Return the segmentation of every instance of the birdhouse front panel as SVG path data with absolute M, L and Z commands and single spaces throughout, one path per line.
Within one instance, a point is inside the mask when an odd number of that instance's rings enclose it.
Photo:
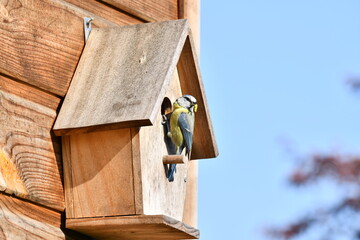
M 156 119 L 152 127 L 142 127 L 140 130 L 140 151 L 141 157 L 142 183 L 144 214 L 152 215 L 163 214 L 174 218 L 181 221 L 183 214 L 187 180 L 187 171 L 188 163 L 182 164 L 177 164 L 174 182 L 169 182 L 166 176 L 166 171 L 162 162 L 163 156 L 168 154 L 164 141 L 164 137 L 162 121 L 162 116 L 159 108 Z M 165 95 L 172 103 L 183 94 L 181 90 L 179 79 L 176 71 L 173 78 L 170 82 L 166 92 Z
M 93 133 L 71 135 L 63 138 L 63 146 L 65 174 L 65 182 L 67 214 L 67 218 L 76 218 L 100 216 L 126 215 L 135 214 L 134 195 L 134 190 L 132 158 L 131 133 L 130 129 L 118 129 L 120 130 L 104 131 Z

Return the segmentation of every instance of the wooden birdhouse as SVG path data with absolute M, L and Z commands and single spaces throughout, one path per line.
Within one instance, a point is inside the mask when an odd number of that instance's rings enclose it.
M 199 107 L 196 116 L 192 155 L 190 160 L 212 158 L 218 155 L 211 123 L 192 37 L 187 20 L 170 21 L 135 25 L 122 27 L 93 29 L 86 44 L 69 89 L 54 126 L 54 133 L 62 137 L 64 167 L 66 208 L 66 227 L 100 239 L 114 239 L 118 237 L 122 239 L 183 239 L 198 238 L 199 230 L 182 223 L 187 180 L 188 161 L 178 165 L 174 182 L 169 182 L 166 177 L 163 161 L 163 157 L 167 155 L 162 124 L 162 112 L 177 98 L 185 94 L 191 94 L 197 99 Z

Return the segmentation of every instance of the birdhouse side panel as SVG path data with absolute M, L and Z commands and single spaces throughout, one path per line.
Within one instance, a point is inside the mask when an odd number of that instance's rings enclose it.
M 134 188 L 132 162 L 131 136 L 130 129 L 115 130 L 73 135 L 67 138 L 69 143 L 63 142 L 64 163 L 65 177 L 65 184 L 67 211 L 67 218 L 77 218 L 102 216 L 125 215 L 135 214 L 134 197 Z
M 186 184 L 185 180 L 187 172 L 187 164 L 177 164 L 174 182 L 169 182 L 166 176 L 166 173 L 164 165 L 162 161 L 163 156 L 168 154 L 166 148 L 164 141 L 163 125 L 161 124 L 162 118 L 159 107 L 159 112 L 153 126 L 149 127 L 142 127 L 140 130 L 140 147 L 142 175 L 142 182 L 143 200 L 144 214 L 151 215 L 161 214 L 172 217 L 180 221 L 182 221 L 183 212 L 186 188 Z M 165 86 L 167 90 L 166 95 L 172 102 L 177 98 L 182 95 L 177 72 L 175 72 L 173 79 L 170 81 L 169 86 Z
M 218 150 L 215 138 L 211 119 L 209 109 L 206 98 L 205 91 L 202 81 L 200 70 L 196 52 L 194 48 L 194 42 L 190 33 L 185 42 L 185 44 L 179 59 L 178 66 L 177 64 L 182 90 L 184 93 L 193 95 L 197 99 L 199 106 L 196 116 L 193 147 L 192 152 L 191 159 L 213 158 L 218 156 Z

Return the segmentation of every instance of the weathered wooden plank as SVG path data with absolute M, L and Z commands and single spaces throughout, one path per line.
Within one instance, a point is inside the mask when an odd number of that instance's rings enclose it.
M 89 16 L 95 16 L 94 27 L 116 26 L 113 23 L 75 6 L 61 0 L 0 0 L 0 7 L 1 11 L 0 18 L 0 72 L 4 73 L 25 82 L 61 96 L 65 95 L 84 45 L 83 24 L 83 18 Z
M 121 25 L 126 25 L 143 23 L 144 21 L 135 18 L 123 12 L 118 10 L 110 6 L 112 5 L 104 4 L 103 2 L 95 0 L 65 0 L 65 1 L 94 14 L 95 15 L 102 17 L 116 24 Z
M 176 171 L 173 182 L 169 182 L 166 176 L 166 165 L 163 164 L 162 160 L 163 156 L 167 154 L 167 150 L 164 141 L 161 108 L 159 108 L 153 126 L 149 127 L 142 127 L 139 132 L 140 142 L 141 167 L 142 171 L 142 184 L 144 211 L 145 215 L 162 214 L 181 221 L 183 216 L 185 196 L 187 184 L 186 180 L 188 163 L 177 165 Z M 177 72 L 175 70 L 173 77 L 168 85 L 167 90 L 164 94 L 163 98 L 166 96 L 172 103 L 182 94 Z
M 60 102 L 60 98 L 54 96 L 38 90 L 34 88 L 32 88 L 24 84 L 22 84 L 10 79 L 8 76 L 5 76 L 0 74 L 0 90 L 8 92 L 10 92 L 15 95 L 21 97 L 25 98 L 28 100 L 38 104 L 42 105 L 51 109 L 56 109 L 58 106 Z
M 161 103 L 165 89 L 173 75 L 178 59 L 188 31 L 188 24 L 186 20 L 141 24 L 123 27 L 93 30 L 86 45 L 67 95 L 65 99 L 54 127 L 55 133 L 59 135 L 109 129 L 125 127 L 138 127 L 146 125 L 151 125 L 154 120 Z
M 60 230 L 61 220 L 61 214 L 57 212 L 11 197 L 1 194 L 0 195 L 0 239 L 5 240 L 20 240 L 24 239 L 43 240 L 47 240 L 52 239 L 56 240 L 65 239 L 64 233 Z
M 58 210 L 64 210 L 63 190 L 59 165 L 54 146 L 53 140 L 50 132 L 56 115 L 56 109 L 61 99 L 54 96 L 20 83 L 14 81 L 0 75 L 0 168 L 1 190 L 36 202 Z
M 193 38 L 195 43 L 195 47 L 197 51 L 198 56 L 199 56 L 200 48 L 200 0 L 179 0 L 179 7 L 178 5 L 179 11 L 179 19 L 188 19 L 189 21 L 190 27 L 192 31 Z
M 132 153 L 130 129 L 122 129 L 120 130 L 107 131 L 85 134 L 72 135 L 63 139 L 63 145 L 65 176 L 65 189 L 67 197 L 67 218 L 77 218 L 103 216 L 126 215 L 135 214 L 134 197 L 134 190 L 132 170 Z
M 149 0 L 103 0 L 103 1 L 121 9 L 133 15 L 143 19 L 150 22 L 168 20 L 173 20 L 178 18 L 178 0 L 159 0 L 155 1 Z
M 115 217 L 95 218 L 73 219 L 68 219 L 66 223 L 66 227 L 83 233 L 101 240 L 112 240 L 116 239 L 129 240 L 137 240 L 140 239 L 153 240 L 188 239 L 199 239 L 199 231 L 196 229 L 169 217 L 161 215 L 138 215 L 136 216 L 123 216 Z

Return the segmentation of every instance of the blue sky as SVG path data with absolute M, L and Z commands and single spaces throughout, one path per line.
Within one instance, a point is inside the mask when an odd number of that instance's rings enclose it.
M 316 152 L 360 153 L 360 135 L 357 129 L 360 118 L 360 99 L 351 92 L 345 82 L 348 77 L 360 75 L 360 1 L 350 0 L 339 1 L 331 0 L 246 0 L 218 1 L 202 0 L 201 5 L 201 70 L 220 152 L 220 156 L 215 159 L 200 161 L 199 182 L 199 226 L 202 240 L 220 240 L 242 239 L 261 240 L 268 239 L 260 233 L 268 225 L 278 225 L 296 219 L 308 210 L 335 201 L 337 195 L 333 185 L 325 183 L 310 188 L 292 189 L 285 180 L 294 166 L 294 156 L 310 154 Z M 289 143 L 294 152 L 290 154 L 286 151 L 283 142 Z

